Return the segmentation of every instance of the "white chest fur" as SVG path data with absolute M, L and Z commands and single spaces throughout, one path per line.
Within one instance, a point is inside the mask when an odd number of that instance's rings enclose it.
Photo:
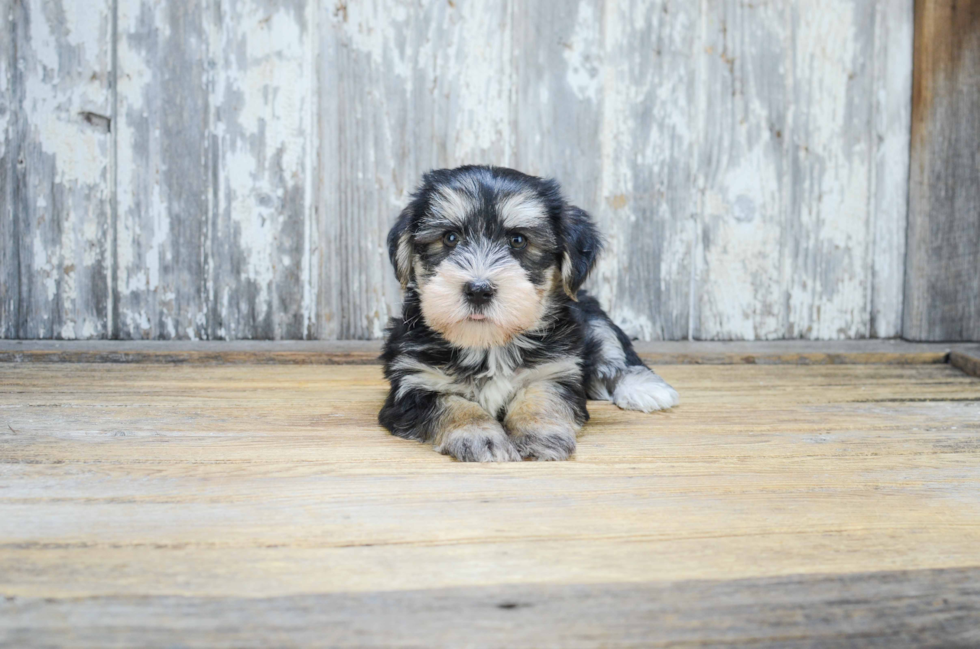
M 524 383 L 522 377 L 526 370 L 517 368 L 521 358 L 519 349 L 510 346 L 494 347 L 487 350 L 481 349 L 468 350 L 464 356 L 464 363 L 473 366 L 487 365 L 485 371 L 465 381 L 469 386 L 475 400 L 488 412 L 496 416 L 503 407 L 507 405 Z
M 486 411 L 496 416 L 522 389 L 536 382 L 571 378 L 581 381 L 581 367 L 579 358 L 569 357 L 529 367 L 517 367 L 521 362 L 520 350 L 514 346 L 508 346 L 470 352 L 482 364 L 485 357 L 486 363 L 486 371 L 469 380 L 474 400 L 478 402 Z

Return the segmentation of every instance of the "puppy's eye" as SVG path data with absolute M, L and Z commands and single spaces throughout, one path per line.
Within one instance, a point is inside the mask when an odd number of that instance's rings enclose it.
M 526 237 L 520 234 L 512 234 L 510 237 L 510 246 L 515 249 L 522 249 L 526 247 L 528 243 Z
M 445 245 L 450 248 L 454 248 L 459 242 L 460 238 L 458 233 L 451 231 L 444 233 L 442 240 Z

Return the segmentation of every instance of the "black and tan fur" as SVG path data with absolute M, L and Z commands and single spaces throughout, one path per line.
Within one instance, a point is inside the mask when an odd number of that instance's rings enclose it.
M 498 167 L 469 166 L 429 172 L 388 235 L 389 255 L 404 289 L 403 314 L 389 324 L 383 355 L 386 376 L 392 386 L 378 420 L 396 436 L 433 443 L 436 450 L 464 461 L 564 460 L 575 451 L 577 433 L 588 419 L 586 398 L 610 400 L 623 408 L 650 412 L 677 404 L 677 393 L 638 359 L 627 336 L 607 317 L 594 298 L 579 290 L 595 263 L 602 246 L 600 237 L 588 213 L 564 201 L 557 182 Z

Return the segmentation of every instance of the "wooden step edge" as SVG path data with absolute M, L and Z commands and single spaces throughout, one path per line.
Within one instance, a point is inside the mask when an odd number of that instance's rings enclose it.
M 147 363 L 202 364 L 379 364 L 380 342 L 375 341 L 0 341 L 0 363 Z M 915 343 L 898 340 L 860 340 L 856 341 L 822 341 L 724 342 L 702 341 L 638 342 L 636 348 L 639 355 L 650 365 L 697 364 L 713 365 L 758 364 L 824 365 L 831 364 L 932 364 L 948 362 L 953 345 L 940 343 Z M 959 368 L 970 373 L 980 352 L 971 351 L 974 346 L 957 346 Z
M 958 348 L 951 351 L 949 360 L 950 364 L 967 374 L 974 377 L 980 378 L 980 348 L 966 347 L 964 348 Z
M 763 365 L 857 365 L 880 364 L 903 365 L 940 364 L 948 362 L 948 352 L 943 351 L 931 352 L 895 352 L 891 353 L 873 352 L 827 352 L 813 351 L 803 352 L 757 353 L 740 351 L 728 353 L 722 352 L 692 354 L 678 353 L 661 353 L 655 352 L 638 354 L 649 365 L 685 365 L 689 364 L 720 365 L 754 364 Z

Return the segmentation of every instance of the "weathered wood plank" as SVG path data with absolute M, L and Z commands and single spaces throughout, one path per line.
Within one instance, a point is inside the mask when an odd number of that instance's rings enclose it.
M 331 364 L 378 364 L 381 350 L 378 341 L 87 341 L 0 341 L 0 362 L 179 363 L 228 364 L 232 363 Z M 636 343 L 636 350 L 645 361 L 652 365 L 675 364 L 704 364 L 715 365 L 738 364 L 901 364 L 905 365 L 945 363 L 952 352 L 976 353 L 969 348 L 953 347 L 940 343 L 911 343 L 895 340 L 865 340 L 828 342 L 794 341 L 754 342 L 670 341 Z
M 317 145 L 313 118 L 316 62 L 312 47 L 318 42 L 313 16 L 316 3 L 306 1 L 238 0 L 224 3 L 214 14 L 216 42 L 210 46 L 215 63 L 211 108 L 214 113 L 211 135 L 215 150 L 214 222 L 209 251 L 211 306 L 208 318 L 209 337 L 220 339 L 301 339 L 316 335 L 316 289 L 320 272 L 314 256 L 316 226 L 312 204 L 314 173 L 311 149 Z
M 378 367 L 216 367 L 69 365 L 0 365 L 0 639 L 9 644 L 50 638 L 56 644 L 95 644 L 111 630 L 121 643 L 143 632 L 143 644 L 179 643 L 179 636 L 228 644 L 305 643 L 315 629 L 324 644 L 385 644 L 414 633 L 419 645 L 457 644 L 469 636 L 492 644 L 540 646 L 540 637 L 600 644 L 760 644 L 869 642 L 882 636 L 890 645 L 922 639 L 974 641 L 980 532 L 977 418 L 980 413 L 980 382 L 947 366 L 667 367 L 662 372 L 682 393 L 682 405 L 666 414 L 642 415 L 595 402 L 573 462 L 481 466 L 458 463 L 382 431 L 374 419 L 385 389 Z
M 873 238 L 870 319 L 869 338 L 901 336 L 904 294 L 910 146 L 914 5 L 913 0 L 877 0 L 875 4 L 873 93 L 872 182 L 872 202 L 869 217 L 873 225 Z
M 13 0 L 1 0 L 0 5 L 0 338 L 9 339 L 17 337 L 17 330 L 19 302 L 19 233 L 16 225 L 14 205 L 15 197 L 14 190 L 17 173 L 17 153 L 19 149 L 14 138 L 16 131 L 15 119 L 17 106 L 14 100 L 14 78 L 16 62 L 15 37 L 15 27 L 13 21 Z
M 76 218 L 72 226 L 95 248 L 85 266 L 52 261 L 72 244 L 75 257 L 84 246 L 20 209 L 30 190 L 17 163 L 28 128 L 19 66 L 3 68 L 16 109 L 6 110 L 3 167 L 5 247 L 0 248 L 0 335 L 33 337 L 208 338 L 377 338 L 400 301 L 383 245 L 386 230 L 425 169 L 471 162 L 509 165 L 561 179 L 571 200 L 594 214 L 610 244 L 590 285 L 620 324 L 640 339 L 856 338 L 898 334 L 904 247 L 911 0 L 838 0 L 830 9 L 809 3 L 749 4 L 721 0 L 677 5 L 656 0 L 578 0 L 568 3 L 440 3 L 412 7 L 383 0 L 318 6 L 306 0 L 286 4 L 255 0 L 168 6 L 147 0 L 118 1 L 116 118 L 106 159 L 115 151 L 115 184 L 104 172 L 97 181 L 116 188 L 117 220 L 108 222 L 111 193 L 73 193 L 75 202 L 96 214 L 96 237 Z M 89 12 L 69 38 L 104 45 L 107 8 Z M 28 19 L 8 20 L 6 59 L 13 60 L 19 37 L 35 48 Z M 31 90 L 85 97 L 87 85 L 48 80 Z M 59 308 L 101 313 L 101 326 L 56 315 Z M 59 306 L 71 290 L 93 293 L 92 307 Z M 87 82 L 108 98 L 97 110 L 113 112 L 104 69 Z M 24 16 L 43 5 L 56 23 L 62 3 L 17 4 Z M 86 289 L 96 275 L 111 277 L 111 289 Z M 51 260 L 51 271 L 35 271 L 34 252 Z M 84 152 L 64 137 L 63 151 Z
M 976 646 L 980 641 L 976 620 L 980 613 L 980 568 L 877 572 L 842 575 L 798 575 L 730 581 L 702 580 L 651 584 L 509 585 L 415 591 L 245 598 L 123 597 L 68 599 L 14 598 L 0 606 L 0 641 L 11 646 L 184 646 L 188 647 L 247 646 L 480 647 L 678 647 L 803 647 L 826 646 L 871 647 Z
M 975 346 L 971 347 L 960 347 L 951 351 L 949 359 L 950 364 L 971 376 L 980 378 L 980 346 Z
M 602 161 L 602 187 L 597 219 L 609 244 L 592 283 L 600 300 L 629 335 L 643 340 L 689 338 L 693 232 L 692 207 L 694 135 L 691 116 L 697 109 L 699 83 L 695 55 L 699 45 L 699 8 L 697 4 L 641 0 L 626 2 L 607 2 L 604 23 L 605 60 L 600 153 Z
M 603 31 L 605 4 L 602 0 L 580 0 L 576 2 L 513 2 L 513 57 L 514 73 L 513 86 L 515 151 L 511 163 L 516 168 L 531 174 L 559 179 L 569 200 L 599 218 L 601 213 L 602 155 L 601 139 L 605 54 Z
M 980 139 L 980 0 L 937 0 L 915 3 L 915 49 L 912 115 L 908 245 L 903 336 L 917 340 L 980 340 L 980 153 L 976 144 Z
M 873 229 L 869 206 L 873 204 L 870 182 L 875 138 L 873 115 L 876 87 L 873 82 L 875 5 L 869 2 L 842 0 L 834 3 L 801 3 L 790 13 L 793 44 L 788 50 L 785 65 L 790 76 L 786 92 L 793 108 L 789 117 L 785 154 L 783 204 L 791 214 L 784 234 L 782 282 L 787 308 L 783 337 L 834 338 L 868 337 L 870 329 L 872 279 Z
M 700 339 L 744 339 L 784 337 L 789 319 L 785 272 L 787 249 L 806 234 L 794 225 L 794 214 L 787 200 L 794 189 L 785 152 L 795 142 L 790 119 L 793 68 L 786 63 L 792 60 L 797 43 L 790 16 L 791 7 L 784 3 L 749 4 L 721 1 L 707 4 L 705 14 L 700 17 L 699 70 L 704 80 L 693 126 L 698 132 L 697 167 L 697 267 L 691 329 L 692 337 Z M 848 16 L 837 16 L 832 25 L 838 32 L 847 29 Z
M 380 364 L 380 344 L 376 341 L 115 341 L 92 341 L 69 345 L 60 341 L 29 341 L 0 341 L 0 362 L 105 363 L 182 363 L 209 364 Z
M 4 253 L 4 334 L 24 338 L 98 338 L 107 336 L 109 295 L 108 276 L 110 207 L 111 1 L 35 0 L 9 4 L 3 16 L 15 57 L 8 72 L 7 127 L 4 221 L 6 234 L 12 234 L 17 253 Z
M 162 3 L 151 0 L 118 0 L 117 66 L 117 202 L 114 337 L 130 339 L 208 338 L 214 315 L 211 306 L 208 259 L 216 167 L 212 163 L 217 137 L 212 133 L 210 91 L 213 80 L 209 62 L 209 17 L 204 0 L 176 3 Z
M 898 334 L 895 322 L 900 313 L 901 237 L 905 222 L 902 135 L 903 74 L 908 75 L 909 2 L 885 6 L 847 0 L 832 5 L 712 3 L 703 18 L 706 98 L 702 103 L 701 146 L 697 167 L 701 192 L 697 285 L 692 335 L 706 339 L 848 338 Z
M 418 6 L 379 1 L 323 5 L 320 19 L 322 44 L 319 107 L 322 128 L 319 202 L 323 227 L 320 240 L 322 269 L 320 338 L 380 338 L 389 317 L 399 311 L 399 287 L 388 264 L 385 235 L 425 170 L 469 163 L 511 164 L 513 159 L 511 4 L 505 0 L 476 3 L 428 3 Z

